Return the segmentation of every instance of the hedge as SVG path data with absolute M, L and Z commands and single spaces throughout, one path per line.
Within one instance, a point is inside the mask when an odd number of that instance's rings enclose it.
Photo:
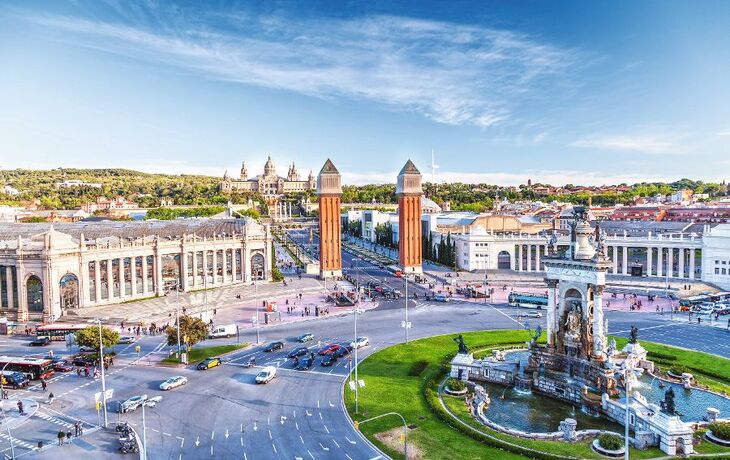
M 624 444 L 624 440 L 619 436 L 614 434 L 605 433 L 598 436 L 599 445 L 603 448 L 607 450 L 618 450 L 622 448 Z
M 708 424 L 708 429 L 712 432 L 713 436 L 723 440 L 730 441 L 730 423 L 724 422 L 715 422 L 709 425 Z

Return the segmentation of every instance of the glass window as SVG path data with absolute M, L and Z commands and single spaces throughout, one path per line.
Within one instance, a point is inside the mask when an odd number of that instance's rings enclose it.
M 28 310 L 31 312 L 43 312 L 44 308 L 43 295 L 43 285 L 41 281 L 38 277 L 33 275 L 29 277 L 26 283 Z

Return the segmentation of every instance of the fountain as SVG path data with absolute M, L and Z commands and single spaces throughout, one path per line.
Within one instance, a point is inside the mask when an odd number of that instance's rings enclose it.
M 629 343 L 619 351 L 614 340 L 606 344 L 607 324 L 603 316 L 603 295 L 606 273 L 613 266 L 605 255 L 605 240 L 599 226 L 594 232 L 586 220 L 584 207 L 575 206 L 571 229 L 571 244 L 565 255 L 558 255 L 553 244 L 548 245 L 549 255 L 543 259 L 548 287 L 547 326 L 547 344 L 537 342 L 542 332 L 539 328 L 527 343 L 527 349 L 519 352 L 495 353 L 490 357 L 478 361 L 465 353 L 466 347 L 461 339 L 457 357 L 452 361 L 451 376 L 477 381 L 491 394 L 499 394 L 501 385 L 501 397 L 481 406 L 478 412 L 481 420 L 492 427 L 512 434 L 518 432 L 529 437 L 563 435 L 562 439 L 569 440 L 597 434 L 589 429 L 622 432 L 627 410 L 634 436 L 632 442 L 638 448 L 657 445 L 667 454 L 692 453 L 693 422 L 701 422 L 707 415 L 707 407 L 730 414 L 730 399 L 691 387 L 692 375 L 683 375 L 681 384 L 661 381 L 651 374 L 654 367 L 638 340 L 638 329 L 632 327 Z M 632 390 L 630 397 L 626 398 L 626 386 Z M 648 401 L 662 401 L 661 407 Z

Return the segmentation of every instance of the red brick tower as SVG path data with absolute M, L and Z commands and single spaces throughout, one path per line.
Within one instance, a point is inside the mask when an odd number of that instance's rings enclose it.
M 421 181 L 422 177 L 419 171 L 409 159 L 398 175 L 396 193 L 398 197 L 399 211 L 399 261 L 405 273 L 422 273 L 422 243 L 421 220 L 421 202 L 422 190 Z
M 340 216 L 341 176 L 332 162 L 328 158 L 318 176 L 317 191 L 319 198 L 319 222 L 320 244 L 320 275 L 321 279 L 341 276 L 341 223 Z

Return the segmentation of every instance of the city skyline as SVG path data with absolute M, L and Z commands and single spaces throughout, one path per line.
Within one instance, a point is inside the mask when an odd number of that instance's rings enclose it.
M 261 170 L 269 153 L 279 166 L 293 162 L 307 172 L 332 156 L 348 184 L 376 183 L 393 176 L 409 157 L 426 173 L 434 149 L 440 181 L 511 185 L 532 182 L 595 185 L 688 178 L 721 182 L 730 141 L 730 109 L 719 102 L 729 96 L 721 77 L 730 67 L 723 51 L 729 43 L 723 29 L 730 7 L 720 2 L 692 5 L 688 3 L 543 3 L 425 4 L 416 12 L 406 3 L 341 4 L 311 3 L 308 7 L 286 2 L 259 5 L 231 2 L 206 10 L 192 3 L 40 2 L 10 2 L 0 10 L 1 58 L 11 70 L 0 75 L 0 132 L 5 140 L 0 150 L 0 168 L 121 167 L 144 171 L 222 176 L 224 170 L 235 171 L 244 159 L 252 171 Z

